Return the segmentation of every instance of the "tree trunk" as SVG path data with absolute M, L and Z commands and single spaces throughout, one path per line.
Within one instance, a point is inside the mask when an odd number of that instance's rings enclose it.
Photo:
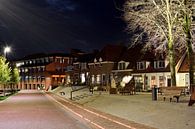
M 186 33 L 185 31 L 186 36 L 187 48 L 187 53 L 189 65 L 189 70 L 190 84 L 190 88 L 191 90 L 193 85 L 194 87 L 195 82 L 194 78 L 193 80 L 194 74 L 193 68 L 194 62 L 193 58 L 192 43 L 192 38 L 190 33 L 190 29 L 188 28 L 186 28 Z M 188 24 L 187 22 L 186 24 Z
M 187 53 L 189 65 L 189 70 L 190 86 L 190 91 L 192 90 L 192 86 L 195 86 L 195 82 L 194 75 L 195 69 L 194 56 L 192 48 L 192 36 L 190 31 L 191 27 L 191 17 L 189 16 L 189 12 L 186 12 L 185 16 L 184 17 L 184 26 L 183 26 L 186 37 L 186 41 Z M 189 7 L 188 6 L 188 0 L 185 0 L 184 3 L 186 5 L 186 9 L 187 11 Z
M 173 46 L 173 37 L 172 32 L 172 28 L 170 25 L 169 29 L 168 40 L 168 44 L 169 58 L 170 69 L 171 75 L 171 86 L 176 86 L 176 76 L 175 73 L 176 75 L 175 70 L 175 52 Z
M 172 31 L 173 27 L 172 23 L 171 18 L 172 17 L 170 11 L 170 1 L 168 0 L 166 0 L 166 6 L 167 4 L 166 9 L 167 7 L 166 11 L 168 28 L 168 43 L 169 59 L 170 66 L 171 78 L 171 84 L 172 86 L 176 86 L 176 82 L 175 67 L 175 57 L 174 44 L 173 46 L 174 42 L 173 32 Z
M 173 48 L 173 43 L 169 41 L 170 46 L 169 47 L 169 59 L 170 65 L 171 79 L 171 84 L 172 86 L 176 86 L 176 82 L 175 69 L 175 54 Z

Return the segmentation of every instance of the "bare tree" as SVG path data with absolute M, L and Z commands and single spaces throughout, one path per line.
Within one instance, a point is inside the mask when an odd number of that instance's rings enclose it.
M 127 27 L 129 31 L 135 31 L 136 29 L 141 27 L 144 31 L 140 32 L 138 36 L 137 34 L 134 43 L 140 39 L 144 33 L 147 33 L 148 37 L 148 41 L 146 46 L 153 46 L 158 51 L 165 51 L 168 53 L 169 57 L 170 67 L 172 82 L 172 86 L 176 86 L 175 67 L 175 52 L 176 50 L 181 52 L 182 51 L 186 49 L 186 42 L 185 35 L 183 27 L 184 23 L 184 18 L 185 14 L 190 14 L 186 12 L 188 11 L 186 10 L 190 8 L 186 8 L 185 0 L 127 0 L 125 4 L 124 5 L 124 19 L 126 22 L 128 26 Z
M 192 9 L 192 5 L 195 4 L 195 3 L 192 3 L 192 0 L 184 0 L 184 6 L 185 8 L 183 9 L 184 17 L 183 15 L 184 20 L 183 25 L 183 29 L 185 34 L 186 40 L 187 53 L 188 57 L 189 67 L 190 85 L 190 89 L 192 89 L 192 86 L 195 86 L 195 82 L 193 78 L 194 74 L 193 67 L 195 64 L 194 65 L 194 60 L 192 59 L 194 59 L 193 55 L 194 57 L 192 46 L 193 42 L 192 35 L 192 30 L 193 30 L 191 25 L 192 21 L 192 14 L 193 16 Z

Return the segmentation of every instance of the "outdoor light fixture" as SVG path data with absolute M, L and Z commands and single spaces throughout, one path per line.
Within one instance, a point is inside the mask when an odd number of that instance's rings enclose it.
M 11 52 L 11 47 L 7 46 L 4 48 L 4 55 L 6 58 L 7 54 L 7 53 Z

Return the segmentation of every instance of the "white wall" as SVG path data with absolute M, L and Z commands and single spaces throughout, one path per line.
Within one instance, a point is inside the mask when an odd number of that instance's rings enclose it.
M 149 85 L 151 89 L 152 87 L 152 81 L 151 80 L 152 76 L 155 76 L 155 85 L 159 86 L 159 77 L 162 76 L 164 77 L 164 84 L 166 88 L 167 86 L 167 79 L 170 78 L 170 73 L 168 72 L 164 72 L 160 73 L 141 73 L 133 74 L 131 75 L 136 76 L 141 75 L 142 77 L 144 79 L 144 76 L 147 76 L 149 81 Z M 145 81 L 143 79 L 143 82 Z
M 189 74 L 187 73 L 177 73 L 176 78 L 177 82 L 177 86 L 188 86 L 189 84 Z M 187 76 L 187 77 L 186 78 L 186 76 Z M 186 82 L 187 82 L 187 83 L 186 84 Z
M 150 84 L 149 83 L 151 89 L 152 87 L 151 80 L 152 76 L 155 76 L 155 80 L 156 84 L 155 85 L 159 86 L 159 78 L 160 76 L 164 76 L 165 77 L 164 80 L 165 87 L 167 87 L 167 79 L 171 78 L 170 72 L 163 72 L 161 73 L 140 73 L 132 74 L 133 76 L 137 76 L 141 75 L 142 77 L 143 83 L 144 81 L 144 76 L 147 76 Z M 177 72 L 176 77 L 177 86 L 189 86 L 185 83 L 187 82 L 189 85 L 189 74 L 187 73 L 178 73 Z M 188 74 L 188 77 L 186 77 L 186 74 Z

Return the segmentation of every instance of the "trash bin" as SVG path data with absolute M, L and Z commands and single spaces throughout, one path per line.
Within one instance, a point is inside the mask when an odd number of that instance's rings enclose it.
M 152 91 L 152 100 L 155 101 L 157 100 L 157 94 L 158 90 L 157 92 L 157 86 L 153 86 Z

